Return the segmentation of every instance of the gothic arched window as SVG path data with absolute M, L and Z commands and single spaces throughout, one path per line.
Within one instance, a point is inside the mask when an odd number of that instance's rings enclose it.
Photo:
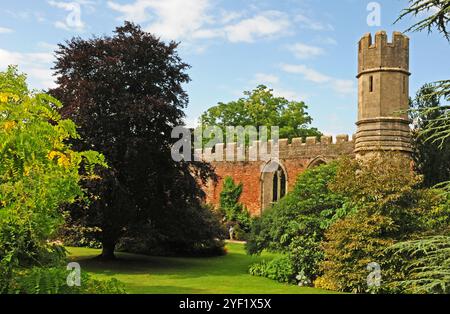
M 273 174 L 273 181 L 272 192 L 273 190 L 272 197 L 272 202 L 275 202 L 279 200 L 286 195 L 286 177 L 284 172 L 280 165 L 277 170 Z

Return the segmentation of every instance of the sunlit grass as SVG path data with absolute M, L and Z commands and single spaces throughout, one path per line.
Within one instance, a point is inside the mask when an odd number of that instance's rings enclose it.
M 266 253 L 258 257 L 246 255 L 243 244 L 235 243 L 227 243 L 227 249 L 228 253 L 224 256 L 204 258 L 182 258 L 154 257 L 123 253 L 118 253 L 117 261 L 107 262 L 91 259 L 100 254 L 99 250 L 84 248 L 68 248 L 70 259 L 79 262 L 83 271 L 87 271 L 96 278 L 101 279 L 116 278 L 124 283 L 128 293 L 143 293 L 162 294 L 166 293 L 183 294 L 207 293 L 230 294 L 240 294 L 244 293 L 255 294 L 263 293 L 278 294 L 297 294 L 330 293 L 324 290 L 284 284 L 265 278 L 255 277 L 248 274 L 248 266 L 262 259 L 272 259 L 274 255 Z

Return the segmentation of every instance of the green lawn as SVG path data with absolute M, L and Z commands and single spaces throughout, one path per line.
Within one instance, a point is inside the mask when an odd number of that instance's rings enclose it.
M 70 259 L 80 263 L 82 270 L 89 272 L 92 276 L 99 279 L 116 278 L 124 283 L 128 293 L 173 293 L 184 294 L 207 293 L 230 294 L 235 293 L 239 294 L 244 293 L 256 294 L 260 293 L 289 294 L 329 293 L 331 292 L 319 289 L 300 287 L 278 283 L 270 279 L 252 276 L 247 273 L 249 265 L 262 259 L 270 259 L 274 256 L 266 253 L 259 257 L 246 256 L 243 244 L 235 243 L 227 243 L 228 254 L 224 256 L 205 258 L 178 258 L 154 257 L 122 253 L 117 254 L 119 260 L 110 262 L 103 262 L 91 259 L 99 254 L 99 250 L 83 248 L 68 248 Z

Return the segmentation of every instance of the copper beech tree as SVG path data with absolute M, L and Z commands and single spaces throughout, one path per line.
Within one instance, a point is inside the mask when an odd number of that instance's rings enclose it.
M 185 71 L 190 67 L 179 58 L 176 42 L 165 43 L 130 22 L 126 22 L 123 26 L 117 28 L 112 36 L 96 37 L 86 40 L 75 38 L 60 45 L 56 52 L 57 60 L 55 67 L 58 87 L 50 92 L 61 100 L 64 105 L 62 112 L 63 116 L 72 118 L 80 128 L 79 132 L 83 140 L 73 143 L 80 148 L 94 149 L 104 154 L 110 168 L 102 171 L 101 180 L 86 182 L 91 198 L 89 206 L 78 205 L 71 209 L 71 220 L 84 226 L 97 227 L 101 230 L 98 239 L 103 245 L 102 258 L 114 258 L 114 250 L 117 243 L 123 236 L 139 238 L 153 237 L 151 243 L 172 249 L 210 246 L 218 236 L 215 228 L 210 227 L 216 222 L 201 204 L 204 195 L 198 184 L 214 175 L 211 165 L 200 162 L 174 162 L 171 157 L 171 132 L 174 126 L 183 125 L 184 109 L 188 103 L 188 97 L 182 86 L 191 80 Z

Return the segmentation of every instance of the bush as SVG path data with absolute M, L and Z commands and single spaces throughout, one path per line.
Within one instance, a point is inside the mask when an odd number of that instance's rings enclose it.
M 315 281 L 315 286 L 321 288 L 349 292 L 359 293 L 368 291 L 367 278 L 368 274 L 367 267 L 369 263 L 375 262 L 381 264 L 385 259 L 383 252 L 388 247 L 394 242 L 390 235 L 394 233 L 396 229 L 394 223 L 390 218 L 376 214 L 368 216 L 361 213 L 357 213 L 338 221 L 327 230 L 323 247 L 325 258 L 320 264 L 321 271 L 324 273 L 321 278 Z
M 220 212 L 223 217 L 223 221 L 229 226 L 234 226 L 235 230 L 238 230 L 237 234 L 235 234 L 237 240 L 242 240 L 246 238 L 246 234 L 250 231 L 251 223 L 251 218 L 249 213 L 247 209 L 239 201 L 243 188 L 243 183 L 236 184 L 231 177 L 227 176 L 223 182 L 223 186 L 222 190 L 220 194 L 219 207 Z
M 6 72 L 0 72 L 0 266 L 2 270 L 0 293 L 5 291 L 14 273 L 15 268 L 58 264 L 65 252 L 60 246 L 50 243 L 49 239 L 53 237 L 64 222 L 64 218 L 60 210 L 61 205 L 72 203 L 84 196 L 80 185 L 81 180 L 94 177 L 94 166 L 106 167 L 103 156 L 93 151 L 75 152 L 67 142 L 71 140 L 79 139 L 75 124 L 70 120 L 62 119 L 56 109 L 62 106 L 57 99 L 43 93 L 29 91 L 26 82 L 26 76 L 19 74 L 15 67 L 9 67 Z
M 392 288 L 389 281 L 400 281 L 404 279 L 404 272 L 400 271 L 403 263 L 398 257 L 386 253 L 387 248 L 397 242 L 419 236 L 424 233 L 445 226 L 446 220 L 443 216 L 447 212 L 441 207 L 442 197 L 434 190 L 422 190 L 417 188 L 422 178 L 410 170 L 410 160 L 395 154 L 385 154 L 380 156 L 366 157 L 361 160 L 352 160 L 346 159 L 341 161 L 335 180 L 331 186 L 332 190 L 336 193 L 341 193 L 347 196 L 347 206 L 357 209 L 345 218 L 337 221 L 327 230 L 325 239 L 322 245 L 324 252 L 324 260 L 320 264 L 320 268 L 324 275 L 315 282 L 318 287 L 350 292 L 369 292 L 367 281 L 368 272 L 366 268 L 370 262 L 377 262 L 382 267 L 383 284 L 378 290 L 382 292 L 389 292 Z
M 287 283 L 295 284 L 296 282 L 295 276 L 297 275 L 288 256 L 281 256 L 269 261 L 264 261 L 251 265 L 249 269 L 249 273 L 254 276 L 266 277 L 280 282 Z
M 296 283 L 297 281 L 303 286 L 311 284 L 312 280 L 316 278 L 316 274 L 319 273 L 318 262 L 323 259 L 323 252 L 319 242 L 312 237 L 306 237 L 300 236 L 295 238 L 294 238 L 289 247 L 289 251 L 281 257 L 273 259 L 269 262 L 262 262 L 254 264 L 250 268 L 249 273 L 256 276 L 262 276 L 282 282 L 291 283 Z
M 288 255 L 291 262 L 292 267 L 296 273 L 302 274 L 306 277 L 307 281 L 311 282 L 315 280 L 317 276 L 321 273 L 319 266 L 319 262 L 322 261 L 324 256 L 322 248 L 320 245 L 319 237 L 312 235 L 310 236 L 299 236 L 293 239 L 289 247 L 289 253 Z
M 262 216 L 254 221 L 246 248 L 250 254 L 258 254 L 265 249 L 270 251 L 284 253 L 289 260 L 294 273 L 303 273 L 311 282 L 319 274 L 317 263 L 322 260 L 323 256 L 322 250 L 319 244 L 327 227 L 338 218 L 345 215 L 350 210 L 343 206 L 345 199 L 341 194 L 330 191 L 329 184 L 335 178 L 337 169 L 337 162 L 307 170 L 299 176 L 293 190 L 271 208 L 265 211 Z

